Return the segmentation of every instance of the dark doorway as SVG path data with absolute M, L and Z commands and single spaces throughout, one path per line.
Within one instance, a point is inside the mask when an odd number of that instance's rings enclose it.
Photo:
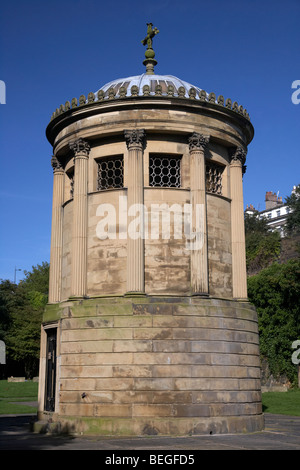
M 57 331 L 56 327 L 50 329 L 46 329 L 47 339 L 46 364 L 46 376 L 45 399 L 45 410 L 53 412 L 55 409 L 55 399 L 56 377 L 56 359 Z

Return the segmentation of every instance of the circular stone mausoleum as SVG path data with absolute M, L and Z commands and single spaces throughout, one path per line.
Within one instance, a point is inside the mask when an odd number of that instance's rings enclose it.
M 171 75 L 155 75 L 152 43 L 147 42 L 145 74 L 114 80 L 93 93 L 68 101 L 54 112 L 45 134 L 53 147 L 52 165 L 54 174 L 49 299 L 42 322 L 38 423 L 50 423 L 57 430 L 88 434 L 119 435 L 181 435 L 259 431 L 264 427 L 261 402 L 258 328 L 256 311 L 247 299 L 244 227 L 243 178 L 247 149 L 254 133 L 247 111 L 235 102 L 205 91 Z M 148 38 L 153 29 L 148 25 Z

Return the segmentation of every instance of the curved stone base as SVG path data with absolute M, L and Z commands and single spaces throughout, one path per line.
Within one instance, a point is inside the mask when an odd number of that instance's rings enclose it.
M 131 297 L 75 300 L 47 307 L 44 318 L 46 324 L 60 317 L 59 351 L 57 381 L 59 391 L 53 416 L 53 426 L 74 433 L 113 435 L 182 435 L 260 431 L 263 427 L 263 421 L 260 386 L 260 366 L 256 310 L 249 303 L 217 299 L 192 297 L 178 298 L 139 297 Z M 41 417 L 44 411 L 40 408 L 39 413 Z
M 138 437 L 147 436 L 181 436 L 204 435 L 235 433 L 251 433 L 261 431 L 264 427 L 264 418 L 262 414 L 255 416 L 240 416 L 201 418 L 154 418 L 150 420 L 146 418 L 132 419 L 113 418 L 69 417 L 60 418 L 58 417 L 51 419 L 51 423 L 44 421 L 40 421 L 35 424 L 35 432 L 46 432 L 54 434 L 114 436 L 134 436 Z

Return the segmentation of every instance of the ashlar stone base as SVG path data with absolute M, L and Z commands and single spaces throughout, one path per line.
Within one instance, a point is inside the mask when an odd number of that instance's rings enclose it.
M 57 369 L 57 393 L 54 413 L 45 413 L 43 409 L 44 398 L 42 385 L 39 400 L 39 415 L 40 423 L 52 421 L 51 430 L 72 433 L 121 436 L 164 435 L 181 435 L 252 432 L 262 430 L 264 425 L 262 412 L 257 317 L 254 307 L 247 302 L 195 297 L 135 297 L 128 297 L 75 300 L 47 306 L 44 317 L 44 327 L 57 320 L 59 327 Z
M 155 418 L 151 419 L 145 418 L 134 419 L 115 418 L 67 417 L 61 418 L 54 416 L 49 420 L 41 420 L 35 424 L 35 432 L 45 433 L 77 435 L 96 436 L 134 436 L 138 437 L 145 436 L 183 436 L 204 435 L 259 432 L 264 428 L 264 418 L 262 414 L 258 416 L 232 416 L 220 418 L 216 417 L 204 418 Z

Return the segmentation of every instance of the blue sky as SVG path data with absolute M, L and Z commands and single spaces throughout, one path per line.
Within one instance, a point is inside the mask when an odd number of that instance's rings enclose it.
M 292 82 L 300 79 L 299 45 L 300 41 L 300 0 L 199 0 L 123 1 L 105 2 L 93 0 L 52 0 L 48 2 L 40 0 L 2 0 L 0 24 L 0 79 L 6 83 L 6 104 L 0 104 L 0 144 L 1 154 L 0 189 L 1 218 L 0 241 L 0 278 L 13 280 L 15 267 L 23 271 L 17 272 L 17 282 L 24 277 L 23 272 L 50 259 L 51 208 L 52 198 L 52 169 L 50 164 L 52 149 L 45 136 L 45 130 L 52 113 L 61 103 L 99 88 L 113 79 L 144 73 L 143 61 L 145 49 L 140 42 L 146 36 L 146 23 L 151 22 L 161 31 L 154 41 L 157 62 L 156 73 L 174 75 L 206 90 L 236 101 L 247 109 L 255 129 L 254 139 L 248 148 L 247 171 L 244 180 L 244 202 L 262 210 L 266 191 L 278 192 L 284 198 L 290 194 L 293 185 L 300 183 L 299 159 L 300 155 L 300 106 L 292 103 Z

